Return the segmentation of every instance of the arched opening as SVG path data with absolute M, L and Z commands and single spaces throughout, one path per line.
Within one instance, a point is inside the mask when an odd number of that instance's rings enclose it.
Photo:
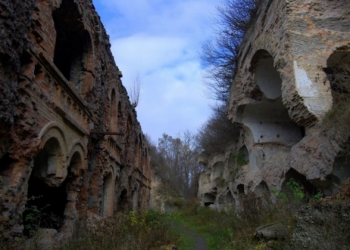
M 51 138 L 46 142 L 44 147 L 37 155 L 34 160 L 34 166 L 32 174 L 37 177 L 40 178 L 46 182 L 53 181 L 47 185 L 54 186 L 58 186 L 62 181 L 62 179 L 57 180 L 49 177 L 54 177 L 57 175 L 61 175 L 62 169 L 62 154 L 61 147 L 58 140 L 55 138 Z
M 0 176 L 3 176 L 10 177 L 10 173 L 12 168 L 11 169 L 11 165 L 15 162 L 15 160 L 11 158 L 9 154 L 8 153 L 4 155 L 0 158 Z
M 142 139 L 140 134 L 136 137 L 135 144 L 135 167 L 140 169 L 141 168 L 142 160 Z
M 125 135 L 124 135 L 126 139 L 125 140 L 125 155 L 126 157 L 130 155 L 131 154 L 133 158 L 135 153 L 133 149 L 132 144 L 133 143 L 135 138 L 134 135 L 134 134 L 131 129 L 132 127 L 132 120 L 130 115 L 128 115 L 128 119 L 127 119 Z
M 282 94 L 281 90 L 282 80 L 278 72 L 274 67 L 274 62 L 270 53 L 264 50 L 259 50 L 253 58 L 251 66 L 251 71 L 254 75 L 254 80 L 256 84 L 265 96 L 265 98 L 258 99 L 256 103 L 240 106 L 238 116 L 241 123 L 248 129 L 249 129 L 254 143 L 275 143 L 289 148 L 299 142 L 302 138 L 304 133 L 303 128 L 299 127 L 289 116 L 288 111 L 282 101 Z
M 118 112 L 117 108 L 116 93 L 114 89 L 113 89 L 111 94 L 110 111 L 110 131 L 112 132 L 116 132 L 117 130 L 117 119 L 118 115 L 117 112 Z
M 252 60 L 251 69 L 254 73 L 254 79 L 255 83 L 259 86 L 260 90 L 262 91 L 266 98 L 271 99 L 275 99 L 282 96 L 281 90 L 282 84 L 278 71 L 274 67 L 274 61 L 270 53 L 265 50 L 258 50 L 254 56 Z
M 118 201 L 118 210 L 120 207 L 120 210 L 123 210 L 127 208 L 127 202 L 128 204 L 127 197 L 127 190 L 125 189 L 123 189 L 120 194 Z
M 135 209 L 135 211 L 139 209 L 139 191 L 140 190 L 136 189 L 132 192 L 132 205 L 134 211 Z
M 118 116 L 117 114 L 117 120 L 118 126 L 119 128 L 123 128 L 123 115 L 121 102 L 119 100 L 118 105 L 117 112 Z
M 70 208 L 68 209 L 74 209 L 69 212 L 74 212 L 76 211 L 72 211 L 76 209 L 76 210 L 80 211 L 84 208 L 83 197 L 83 193 L 79 191 L 83 181 L 82 177 L 84 166 L 83 167 L 83 162 L 81 154 L 79 152 L 75 152 L 71 158 L 71 159 L 68 170 L 68 175 L 66 180 L 67 184 L 67 191 L 68 195 L 70 192 L 74 197 L 76 193 L 77 194 L 76 198 L 78 199 L 74 200 L 69 199 L 68 203 L 72 203 L 74 204 L 71 206 L 67 206 L 69 205 L 65 206 Z M 66 215 L 67 211 L 65 211 Z
M 60 143 L 55 138 L 51 138 L 46 143 L 44 147 L 37 155 L 34 159 L 34 167 L 28 183 L 27 201 L 23 215 L 24 227 L 24 234 L 27 236 L 33 236 L 39 228 L 48 228 L 59 229 L 63 226 L 64 212 L 67 201 L 66 182 L 62 183 L 63 179 L 56 181 L 49 177 L 55 176 L 58 169 L 62 167 L 61 157 L 62 158 Z
M 313 179 L 312 182 L 315 185 L 322 191 L 324 195 L 329 196 L 334 194 L 338 191 L 341 184 L 345 181 L 350 178 L 350 158 L 348 150 L 346 150 L 339 153 L 338 154 L 335 159 L 333 165 L 332 173 L 325 178 L 321 180 L 322 179 Z
M 66 183 L 64 183 L 58 187 L 51 187 L 49 186 L 37 177 L 33 176 L 32 175 L 28 183 L 28 198 L 23 215 L 24 227 L 24 235 L 29 236 L 33 236 L 39 228 L 52 228 L 57 230 L 61 228 L 63 224 L 65 207 L 67 202 Z
M 254 193 L 259 200 L 261 204 L 263 207 L 267 207 L 270 202 L 271 204 L 271 194 L 269 189 L 265 181 L 261 181 L 255 188 Z
M 333 165 L 333 169 L 332 174 L 338 178 L 339 180 L 339 182 L 343 182 L 349 178 L 350 178 L 350 157 L 349 152 L 342 152 L 338 154 L 334 161 Z
M 332 90 L 333 99 L 333 103 L 336 105 L 343 101 L 349 100 L 350 94 L 350 47 L 341 47 L 329 57 L 327 61 L 327 66 L 324 70 L 327 75 L 328 80 L 329 79 Z
M 113 215 L 114 205 L 114 182 L 112 173 L 109 173 L 104 177 L 103 182 L 102 204 L 102 216 L 104 217 L 108 217 Z
M 238 155 L 236 157 L 237 166 L 241 166 L 246 165 L 249 163 L 249 152 L 246 146 L 245 145 L 243 146 L 239 149 Z
M 244 195 L 243 194 L 245 193 L 244 188 L 244 184 L 241 184 L 237 185 L 238 194 Z
M 222 207 L 231 208 L 235 208 L 236 204 L 236 202 L 231 192 L 232 191 L 228 191 L 225 195 L 221 196 L 218 200 L 218 202 L 221 207 L 222 209 Z
M 282 192 L 283 192 L 290 198 L 295 198 L 295 195 L 298 195 L 299 190 L 302 191 L 305 196 L 306 199 L 311 198 L 320 191 L 319 190 L 319 189 L 308 180 L 307 180 L 305 176 L 299 173 L 299 172 L 292 168 L 290 168 L 285 175 L 285 179 L 282 184 Z M 298 188 L 297 187 L 301 187 L 301 190 Z
M 205 193 L 203 199 L 204 197 L 204 205 L 207 207 L 213 204 L 214 204 L 216 197 L 216 195 L 211 193 Z
M 270 192 L 268 187 L 265 181 L 261 181 L 255 188 L 254 193 L 259 197 L 268 197 L 270 196 Z
M 61 5 L 57 10 L 53 11 L 53 19 L 55 24 L 56 34 L 56 40 L 54 56 L 54 63 L 68 81 L 73 82 L 80 94 L 83 87 L 81 86 L 89 67 L 92 47 L 91 39 L 88 32 L 84 28 L 83 23 L 80 21 L 82 17 L 79 12 L 77 5 L 73 0 L 63 0 Z

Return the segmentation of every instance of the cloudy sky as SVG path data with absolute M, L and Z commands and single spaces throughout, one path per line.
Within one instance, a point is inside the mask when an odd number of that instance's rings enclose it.
M 220 4 L 221 0 L 134 0 L 130 1 L 120 0 L 93 0 L 95 6 L 109 35 L 112 46 L 112 51 L 117 65 L 123 73 L 122 82 L 128 91 L 135 78 L 139 76 L 141 80 L 141 97 L 140 102 L 136 110 L 144 133 L 149 134 L 155 143 L 164 132 L 174 137 L 180 132 L 187 130 L 194 132 L 209 118 L 211 101 L 205 93 L 205 87 L 202 80 L 203 72 L 199 56 L 202 44 L 213 36 L 213 19 L 216 13 L 216 6 Z

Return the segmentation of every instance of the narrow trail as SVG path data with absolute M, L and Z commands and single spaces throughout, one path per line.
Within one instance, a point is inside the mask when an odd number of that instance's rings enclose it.
M 200 235 L 182 226 L 178 225 L 174 223 L 172 223 L 172 226 L 180 231 L 185 234 L 190 236 L 191 237 L 195 240 L 194 249 L 192 250 L 208 250 L 207 245 L 204 238 Z

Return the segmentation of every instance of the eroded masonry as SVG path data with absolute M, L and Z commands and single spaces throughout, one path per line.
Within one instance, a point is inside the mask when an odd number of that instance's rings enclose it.
M 37 227 L 55 229 L 49 233 L 61 241 L 70 236 L 78 220 L 85 221 L 89 218 L 108 217 L 121 210 L 147 208 L 149 204 L 151 173 L 147 144 L 136 116 L 136 112 L 121 81 L 122 74 L 116 65 L 110 50 L 110 43 L 104 28 L 90 0 L 31 0 L 27 1 L 11 0 L 0 0 L 0 179 L 0 231 L 1 239 L 12 239 L 17 236 L 26 235 L 30 236 Z M 39 225 L 27 220 L 28 214 L 34 217 L 39 210 L 41 218 Z
M 277 198 L 273 191 L 287 191 L 286 184 L 292 178 L 299 182 L 311 196 L 320 191 L 329 196 L 337 191 L 340 183 L 350 177 L 350 157 L 348 160 L 348 124 L 343 124 L 333 121 L 326 123 L 327 117 L 338 102 L 337 96 L 350 94 L 344 86 L 350 82 L 350 6 L 345 1 L 327 1 L 321 0 L 305 1 L 299 0 L 289 1 L 268 0 L 261 4 L 253 26 L 246 33 L 239 53 L 238 70 L 232 86 L 229 107 L 229 118 L 242 128 L 241 133 L 236 139 L 236 143 L 222 155 L 202 155 L 199 160 L 206 166 L 206 170 L 200 177 L 198 195 L 203 205 L 213 205 L 218 209 L 230 207 L 242 209 L 244 197 L 252 193 L 264 203 Z

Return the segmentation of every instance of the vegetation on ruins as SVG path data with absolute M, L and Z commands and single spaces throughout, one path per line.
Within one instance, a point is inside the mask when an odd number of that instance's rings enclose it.
M 207 93 L 209 93 L 209 97 L 219 102 L 219 104 L 213 107 L 213 114 L 203 126 L 198 130 L 198 145 L 206 154 L 221 153 L 230 145 L 240 132 L 239 126 L 233 124 L 227 117 L 227 105 L 230 95 L 230 88 L 234 78 L 237 68 L 238 52 L 241 45 L 244 34 L 254 22 L 261 0 L 226 0 L 222 5 L 217 7 L 218 12 L 218 16 L 215 20 L 216 22 L 215 37 L 203 45 L 201 55 L 202 62 L 207 68 L 204 78 L 204 82 L 207 88 Z
M 103 220 L 98 222 L 86 229 L 77 231 L 75 236 L 72 241 L 71 241 L 61 248 L 62 250 L 93 249 L 110 249 L 119 250 L 117 249 L 130 250 L 157 249 L 164 245 L 171 244 L 178 244 L 179 240 L 179 236 L 172 229 L 170 223 L 166 220 L 165 216 L 153 210 L 141 213 L 136 213 L 135 211 L 131 211 L 126 214 L 119 213 L 108 220 Z
M 130 87 L 128 92 L 131 104 L 133 108 L 136 108 L 138 105 L 140 101 L 141 87 L 142 82 L 141 77 L 139 74 L 136 74 L 134 77 L 133 81 Z

